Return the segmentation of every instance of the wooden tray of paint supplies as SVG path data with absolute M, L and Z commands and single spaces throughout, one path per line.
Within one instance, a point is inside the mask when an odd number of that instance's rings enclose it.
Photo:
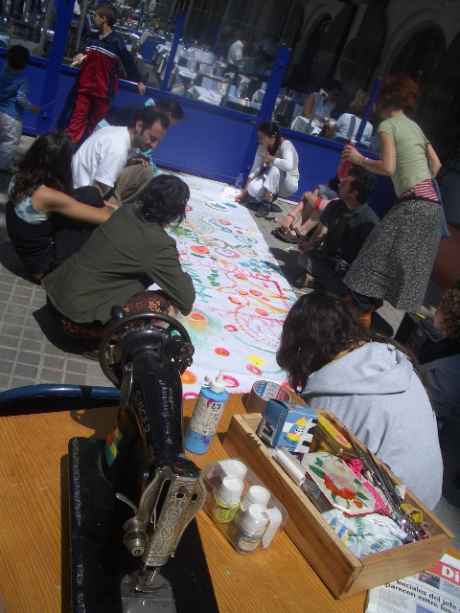
M 428 567 L 441 558 L 448 548 L 453 535 L 409 490 L 397 487 L 396 491 L 403 497 L 405 513 L 401 516 L 391 515 L 393 519 L 398 516 L 399 526 L 403 525 L 411 535 L 401 546 L 358 558 L 341 540 L 323 517 L 321 503 L 329 504 L 322 495 L 318 496 L 319 489 L 309 478 L 308 483 L 316 489 L 316 498 L 312 494 L 312 488 L 299 485 L 273 457 L 274 451 L 256 434 L 260 424 L 260 434 L 266 439 L 262 429 L 266 424 L 266 417 L 262 423 L 262 414 L 234 415 L 224 441 L 224 446 L 230 454 L 246 462 L 286 508 L 289 518 L 285 527 L 286 532 L 335 597 L 341 599 L 377 586 L 409 576 Z M 365 467 L 373 462 L 373 469 L 381 478 L 385 477 L 386 490 L 376 489 L 389 494 L 389 485 L 398 486 L 398 480 L 382 463 L 378 461 L 356 437 L 351 434 L 337 418 L 325 411 L 317 411 L 315 425 L 322 415 L 325 420 L 351 443 L 354 453 L 358 452 L 361 458 L 366 460 Z M 412 519 L 416 517 L 420 528 L 415 531 Z M 306 455 L 322 457 L 319 452 Z M 410 519 L 410 528 L 406 528 L 408 516 Z M 273 435 L 273 428 L 268 428 L 269 434 Z

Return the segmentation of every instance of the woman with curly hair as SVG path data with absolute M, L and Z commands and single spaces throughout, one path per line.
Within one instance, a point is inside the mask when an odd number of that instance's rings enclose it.
M 86 192 L 95 188 L 84 188 L 79 192 L 73 193 L 71 167 L 72 151 L 70 142 L 64 134 L 49 134 L 37 138 L 20 163 L 10 188 L 6 214 L 7 232 L 25 268 L 26 272 L 33 280 L 38 281 L 54 267 L 59 259 L 56 236 L 65 217 L 72 221 L 72 225 L 79 230 L 73 241 L 73 251 L 77 250 L 88 236 L 96 224 L 101 224 L 109 218 L 112 210 L 104 206 L 102 198 L 98 197 L 96 203 Z M 84 198 L 91 206 L 78 201 L 79 196 Z M 64 250 L 70 255 L 68 244 Z
M 176 176 L 161 175 L 152 179 L 133 204 L 123 206 L 116 211 L 108 222 L 96 229 L 80 251 L 65 261 L 62 265 L 45 277 L 43 282 L 52 308 L 60 318 L 65 331 L 76 337 L 99 338 L 110 320 L 112 307 L 121 305 L 128 314 L 146 311 L 174 313 L 176 309 L 185 314 L 189 313 L 193 305 L 195 294 L 192 279 L 181 268 L 175 242 L 166 232 L 165 226 L 183 221 L 190 194 L 188 186 Z M 145 290 L 154 283 L 162 290 L 160 294 Z
M 419 359 L 425 373 L 428 391 L 438 417 L 448 417 L 460 412 L 460 282 L 456 287 L 449 290 L 444 294 L 435 314 L 434 321 L 435 326 L 442 336 L 438 342 L 428 341 L 424 344 L 420 352 Z
M 373 173 L 391 177 L 398 200 L 371 234 L 345 277 L 345 282 L 351 290 L 356 303 L 365 310 L 380 305 L 382 300 L 387 299 L 394 307 L 408 311 L 415 311 L 423 302 L 440 241 L 444 217 L 434 180 L 441 166 L 440 160 L 421 128 L 405 114 L 415 109 L 418 92 L 418 85 L 408 77 L 391 76 L 384 80 L 377 104 L 377 112 L 383 119 L 378 128 L 380 147 L 380 159 L 368 159 L 350 144 L 344 148 L 343 158 Z
M 436 505 L 441 495 L 443 467 L 436 420 L 427 394 L 410 358 L 388 339 L 374 336 L 360 325 L 347 304 L 338 297 L 323 292 L 315 291 L 300 298 L 291 309 L 285 321 L 277 357 L 278 364 L 287 371 L 291 384 L 313 408 L 326 409 L 333 413 L 374 453 L 431 509 Z

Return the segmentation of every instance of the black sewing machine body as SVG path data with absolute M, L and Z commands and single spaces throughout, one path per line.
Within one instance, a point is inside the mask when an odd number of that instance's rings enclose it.
M 198 468 L 182 454 L 182 392 L 180 375 L 191 362 L 193 347 L 185 329 L 175 320 L 163 315 L 146 314 L 125 318 L 119 313 L 102 341 L 99 355 L 102 368 L 110 380 L 120 388 L 120 408 L 117 428 L 111 441 L 77 438 L 69 442 L 69 501 L 72 571 L 72 612 L 77 613 L 170 613 L 193 610 L 217 611 L 216 604 L 194 517 L 204 503 L 205 491 Z

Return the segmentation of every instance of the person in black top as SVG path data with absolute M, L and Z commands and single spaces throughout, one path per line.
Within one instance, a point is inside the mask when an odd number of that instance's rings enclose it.
M 338 192 L 339 198 L 329 203 L 321 215 L 320 222 L 311 236 L 305 239 L 299 246 L 300 253 L 298 261 L 303 270 L 302 274 L 294 282 L 295 287 L 319 287 L 340 295 L 346 295 L 348 291 L 342 280 L 348 268 L 358 254 L 367 237 L 378 221 L 378 217 L 366 203 L 372 184 L 372 179 L 370 174 L 360 168 L 353 166 L 349 171 L 348 175 L 340 180 Z

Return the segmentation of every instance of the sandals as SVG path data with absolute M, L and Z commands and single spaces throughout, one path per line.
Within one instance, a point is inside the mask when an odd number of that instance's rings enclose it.
M 272 235 L 284 242 L 292 244 L 298 244 L 301 240 L 298 236 L 294 236 L 280 227 L 278 227 L 272 231 Z

